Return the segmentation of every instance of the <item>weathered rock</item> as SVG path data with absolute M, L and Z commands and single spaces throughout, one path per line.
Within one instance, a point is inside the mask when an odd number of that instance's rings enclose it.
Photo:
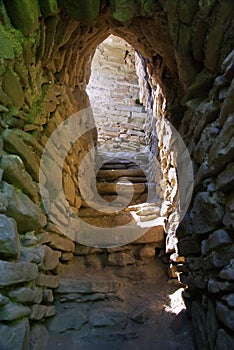
M 37 229 L 45 226 L 46 222 L 46 218 L 43 214 L 40 208 L 26 196 L 26 195 L 19 191 L 17 192 L 12 185 L 8 184 L 4 182 L 3 187 L 3 192 L 8 201 L 8 205 L 6 213 L 8 216 L 13 217 L 16 221 L 20 232 L 25 232 Z
M 219 276 L 220 278 L 234 281 L 234 259 L 231 259 L 229 265 L 228 265 L 221 270 L 219 274 Z
M 222 220 L 224 214 L 224 210 L 223 205 L 217 202 L 216 198 L 212 197 L 208 192 L 199 192 L 195 198 L 193 208 L 191 212 L 192 226 L 193 224 L 194 232 L 198 234 L 209 232 L 215 229 Z
M 216 312 L 215 308 L 215 304 L 212 300 L 208 300 L 207 322 L 207 333 L 209 344 L 211 349 L 214 349 L 216 339 L 217 335 L 217 332 L 219 328 L 219 323 Z
M 34 263 L 40 266 L 42 263 L 44 259 L 45 254 L 44 247 L 39 245 L 36 247 L 21 247 L 20 261 L 23 262 L 27 262 Z
M 221 302 L 217 301 L 216 304 L 216 311 L 219 318 L 222 323 L 229 329 L 233 331 L 234 331 L 234 309 L 230 309 L 228 306 Z
M 234 290 L 234 288 L 233 284 L 227 281 L 220 281 L 214 278 L 210 278 L 208 282 L 208 291 L 213 294 L 223 292 L 229 292 Z
M 38 274 L 38 269 L 36 265 L 34 264 L 29 263 L 25 262 L 14 263 L 2 261 L 0 261 L 0 286 L 6 286 L 15 284 L 25 282 L 31 281 L 37 278 Z
M 216 186 L 217 190 L 227 191 L 232 189 L 234 185 L 234 163 L 230 163 L 232 164 L 228 164 L 225 170 L 219 174 L 216 180 Z
M 17 76 L 11 70 L 8 70 L 4 73 L 3 77 L 2 86 L 3 90 L 10 99 L 11 100 L 13 105 L 17 108 L 21 108 L 24 102 L 24 94 L 21 85 Z
M 95 248 L 82 245 L 78 244 L 76 244 L 75 249 L 74 255 L 82 255 L 80 256 L 84 255 L 97 254 L 102 253 L 102 249 L 98 248 Z
M 7 350 L 14 349 L 24 350 L 25 349 L 29 349 L 29 337 L 30 329 L 28 319 L 22 319 L 22 320 L 15 322 L 12 325 L 0 324 L 0 345 L 1 349 Z
M 45 245 L 43 246 L 44 250 L 44 259 L 42 265 L 41 264 L 40 268 L 45 271 L 51 270 L 54 270 L 57 266 L 59 263 L 59 259 L 61 256 L 61 252 L 55 251 L 53 250 L 49 247 Z
M 41 288 L 31 287 L 21 287 L 23 288 L 18 288 L 9 292 L 8 295 L 11 299 L 19 303 L 28 304 L 39 304 L 42 300 L 42 290 Z
M 66 252 L 75 252 L 75 243 L 70 239 L 65 236 L 59 235 L 55 233 L 51 232 L 43 232 L 41 236 L 40 244 L 41 243 L 45 243 L 51 247 L 52 248 Z
M 31 2 L 27 0 L 20 1 L 18 0 L 14 0 L 14 1 L 6 3 L 5 5 L 7 10 L 8 15 L 9 15 L 14 26 L 19 29 L 25 34 L 29 34 L 31 33 L 37 28 L 38 24 L 39 11 L 39 7 L 37 2 Z
M 230 259 L 232 259 L 234 252 L 234 245 L 232 244 L 233 245 L 223 247 L 223 248 L 218 251 L 212 252 L 210 253 L 208 257 L 204 259 L 203 269 L 206 270 L 215 268 L 219 268 L 223 267 L 229 263 Z
M 139 252 L 139 257 L 142 259 L 153 258 L 155 255 L 155 247 L 153 246 L 145 245 Z
M 135 260 L 130 254 L 122 252 L 115 252 L 117 253 L 113 253 L 109 254 L 108 259 L 108 265 L 117 266 L 125 266 L 133 264 L 135 264 L 136 261 Z
M 100 310 L 98 309 L 92 311 L 89 317 L 89 321 L 92 327 L 97 327 L 114 326 L 121 327 L 123 330 L 127 325 L 128 321 L 128 317 L 126 312 L 121 311 L 117 311 L 109 309 Z
M 45 290 L 44 288 L 43 293 L 43 300 L 46 304 L 48 303 L 52 303 L 54 300 L 53 291 L 51 289 L 47 289 Z
M 2 214 L 0 214 L 0 233 L 1 231 L 0 238 L 0 257 L 4 259 L 5 258 L 13 259 L 18 257 L 20 252 L 20 242 L 18 233 L 17 229 L 17 225 L 15 220 L 6 216 Z
M 208 163 L 211 169 L 216 171 L 220 169 L 221 170 L 227 164 L 231 161 L 233 160 L 234 152 L 234 143 L 233 128 L 232 128 L 234 121 L 234 114 L 228 117 L 221 131 L 217 137 L 215 142 L 210 149 L 208 157 Z
M 88 321 L 87 317 L 80 311 L 76 309 L 72 309 L 56 316 L 53 319 L 48 325 L 50 331 L 53 332 L 59 333 L 63 332 L 67 330 L 80 330 L 84 324 L 86 324 Z
M 11 302 L 0 308 L 0 320 L 3 321 L 10 321 L 19 319 L 29 315 L 30 313 L 30 308 L 26 306 L 20 305 Z
M 231 193 L 229 197 L 228 197 L 226 201 L 225 214 L 223 220 L 224 225 L 230 228 L 234 228 L 234 193 Z
M 37 321 L 41 320 L 46 317 L 50 317 L 56 314 L 55 308 L 54 306 L 38 305 L 36 304 L 31 307 L 31 311 L 30 318 L 31 320 L 35 320 Z
M 203 308 L 198 302 L 194 301 L 192 304 L 192 311 L 191 309 L 192 315 L 192 323 L 195 334 L 195 339 L 196 345 L 198 349 L 209 349 L 209 346 L 207 336 L 206 316 L 206 314 Z
M 188 256 L 192 256 L 200 254 L 201 250 L 201 246 L 199 242 L 198 237 L 195 235 L 191 235 L 193 236 L 189 236 L 182 238 L 184 239 L 179 240 L 178 244 L 179 254 L 186 257 Z
M 36 280 L 37 287 L 38 286 L 40 286 L 50 288 L 57 288 L 59 284 L 59 278 L 57 276 L 49 275 L 39 274 Z
M 37 323 L 33 325 L 32 325 L 30 329 L 30 349 L 33 350 L 38 350 L 45 349 L 48 347 L 49 333 L 46 327 L 42 324 Z
M 224 230 L 222 230 L 220 229 L 211 234 L 208 238 L 206 246 L 206 249 L 208 253 L 215 249 L 220 248 L 227 245 L 232 243 L 232 240 L 228 233 Z
M 23 160 L 24 164 L 25 167 L 35 181 L 39 181 L 39 158 L 35 152 L 31 149 L 31 145 L 32 143 L 35 148 L 35 139 L 33 144 L 33 137 L 28 135 L 23 138 L 22 134 L 15 130 L 8 129 L 3 132 L 2 136 L 4 141 L 4 147 L 8 152 L 19 155 L 19 157 Z M 29 144 L 29 146 L 26 145 Z
M 234 293 L 230 293 L 232 294 L 228 294 L 222 297 L 222 301 L 225 301 L 228 306 L 232 308 L 234 308 Z
M 32 179 L 29 173 L 25 171 L 24 165 L 22 161 L 18 156 L 14 155 L 3 155 L 0 162 L 0 167 L 5 170 L 4 171 L 3 179 L 20 189 L 31 197 L 32 199 L 37 197 L 37 188 Z
M 219 329 L 217 335 L 216 345 L 215 346 L 215 350 L 229 350 L 233 348 L 234 346 L 234 337 L 232 337 L 223 329 Z
M 15 57 L 13 46 L 13 44 L 9 37 L 6 34 L 2 26 L 0 28 L 0 47 L 1 57 L 5 59 L 14 59 Z
M 72 279 L 69 279 L 61 278 L 59 282 L 59 286 L 56 291 L 56 292 L 60 294 L 71 293 L 85 293 L 83 294 L 92 293 L 107 293 L 116 292 L 118 288 L 118 283 L 114 281 L 84 281 Z

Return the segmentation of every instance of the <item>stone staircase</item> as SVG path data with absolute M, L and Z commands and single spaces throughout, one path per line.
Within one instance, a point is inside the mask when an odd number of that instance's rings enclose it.
M 100 195 L 101 200 L 104 200 L 106 205 L 103 210 L 97 210 L 84 201 L 83 202 L 78 215 L 81 219 L 90 224 L 99 227 L 114 227 L 136 222 L 131 212 L 135 212 L 147 206 L 156 207 L 156 202 L 151 200 L 156 198 L 156 193 L 154 192 L 155 184 L 147 182 L 147 163 L 144 155 L 140 154 L 134 160 L 124 159 L 124 157 L 128 157 L 127 153 L 122 152 L 119 156 L 115 157 L 109 152 L 102 152 L 100 155 L 100 160 L 103 165 L 102 165 L 97 173 L 96 179 L 97 181 L 96 186 L 98 195 Z M 111 208 L 116 208 L 116 210 L 111 210 Z M 145 211 L 145 215 L 150 214 Z M 151 199 L 149 204 L 149 198 Z M 153 211 L 152 207 L 151 214 Z

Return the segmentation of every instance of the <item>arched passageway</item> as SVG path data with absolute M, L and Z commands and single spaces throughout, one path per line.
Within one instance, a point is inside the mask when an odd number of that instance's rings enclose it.
M 40 185 L 44 192 L 51 190 L 54 200 L 49 205 L 53 220 L 47 214 L 42 205 L 38 188 L 40 159 L 45 145 L 55 129 L 73 114 L 89 106 L 86 90 L 90 75 L 91 63 L 96 47 L 112 33 L 126 40 L 141 52 L 142 94 L 151 113 L 147 128 L 149 149 L 160 163 L 165 185 L 162 197 L 172 198 L 176 184 L 172 169 L 176 162 L 167 146 L 167 142 L 171 141 L 167 119 L 177 127 L 189 151 L 194 167 L 194 192 L 187 215 L 178 230 L 178 214 L 169 203 L 163 209 L 167 219 L 160 231 L 161 243 L 166 242 L 165 258 L 180 275 L 181 282 L 187 285 L 184 295 L 189 316 L 192 321 L 197 349 L 216 349 L 233 347 L 233 120 L 233 18 L 233 4 L 231 0 L 206 2 L 202 1 L 112 1 L 21 1 L 13 0 L 0 2 L 0 80 L 1 84 L 0 99 L 1 127 L 0 146 L 0 233 L 0 285 L 1 289 L 0 308 L 0 343 L 3 348 L 44 348 L 48 334 L 42 322 L 56 313 L 54 295 L 61 293 L 74 308 L 74 285 L 65 286 L 59 277 L 69 261 L 79 259 L 101 270 L 99 248 L 89 248 L 76 243 L 66 235 L 74 220 L 74 216 L 68 214 L 67 209 L 56 204 L 61 195 L 61 180 L 52 171 L 58 167 L 66 138 L 57 137 L 53 145 L 52 154 L 47 154 L 47 164 L 51 169 L 51 177 L 40 176 Z M 89 153 L 96 141 L 97 134 L 95 129 L 87 131 L 87 120 L 81 112 L 76 128 L 82 131 L 82 136 L 70 149 L 63 165 L 63 187 L 72 212 L 78 215 L 83 204 L 80 192 L 81 183 L 88 180 L 91 173 L 87 171 L 77 180 L 77 173 L 85 154 Z M 76 302 L 81 299 L 79 318 L 75 318 L 77 332 L 89 325 L 94 328 L 99 325 L 100 317 L 96 315 L 85 316 L 85 303 L 96 298 L 114 298 L 115 284 L 96 285 L 81 283 Z M 129 258 L 124 250 L 117 252 L 105 250 L 101 261 Z M 127 320 L 113 315 L 112 322 L 123 325 Z M 56 228 L 58 222 L 66 228 L 62 235 Z M 149 248 L 149 240 L 137 249 Z M 162 247 L 154 246 L 157 255 Z M 124 275 L 127 267 L 117 273 Z M 183 197 L 190 189 L 184 188 Z M 152 261 L 156 261 L 155 252 Z

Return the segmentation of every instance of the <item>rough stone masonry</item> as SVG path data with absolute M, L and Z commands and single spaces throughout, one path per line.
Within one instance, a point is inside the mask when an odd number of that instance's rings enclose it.
M 162 233 L 166 244 L 166 253 L 171 265 L 176 267 L 181 282 L 187 286 L 184 293 L 188 313 L 191 318 L 195 336 L 195 342 L 198 349 L 230 349 L 234 347 L 234 274 L 234 244 L 234 197 L 233 193 L 234 175 L 234 116 L 233 111 L 234 83 L 233 20 L 234 4 L 232 0 L 193 1 L 171 0 L 111 1 L 49 0 L 2 0 L 0 6 L 0 239 L 0 347 L 4 349 L 37 349 L 42 339 L 46 342 L 48 333 L 43 320 L 55 316 L 54 290 L 59 288 L 59 276 L 64 266 L 76 255 L 91 256 L 98 253 L 95 249 L 81 246 L 60 233 L 48 219 L 42 206 L 38 188 L 38 178 L 40 158 L 47 140 L 58 125 L 72 114 L 90 105 L 86 89 L 90 75 L 91 63 L 96 47 L 111 34 L 124 38 L 140 53 L 142 77 L 142 95 L 151 113 L 146 124 L 147 142 L 152 152 L 156 152 L 161 165 L 165 187 L 165 196 L 169 196 L 174 187 L 169 175 L 173 160 L 164 142 L 165 117 L 178 129 L 190 153 L 194 167 L 194 192 L 187 215 L 176 231 L 174 225 L 176 220 L 172 205 L 167 207 L 167 225 Z M 63 184 L 67 199 L 76 215 L 82 203 L 76 174 L 83 157 L 97 143 L 97 132 L 92 130 L 79 140 L 70 150 L 63 167 Z M 54 186 L 55 197 L 59 192 L 56 179 L 45 179 L 44 187 Z M 66 215 L 58 208 L 52 208 L 56 220 L 63 220 Z M 57 163 L 48 156 L 48 163 L 55 168 Z M 84 128 L 85 120 L 80 119 L 80 128 Z M 99 254 L 104 256 L 114 254 L 106 251 Z M 54 147 L 59 150 L 59 141 Z M 131 250 L 129 255 L 135 259 Z M 68 217 L 66 224 L 71 224 Z

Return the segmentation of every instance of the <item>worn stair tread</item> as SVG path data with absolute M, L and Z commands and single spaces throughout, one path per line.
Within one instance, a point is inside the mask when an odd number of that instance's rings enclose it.
M 117 186 L 118 188 L 119 186 L 119 191 L 118 193 L 124 195 L 125 193 L 127 194 L 132 191 L 132 186 L 134 189 L 134 193 L 138 193 L 141 194 L 145 192 L 146 190 L 146 184 L 144 183 L 135 183 L 137 184 L 128 183 L 122 182 L 124 183 L 119 183 L 99 182 L 101 183 L 97 183 L 97 189 L 100 194 L 112 194 L 117 193 Z
M 108 169 L 104 169 L 106 170 L 100 170 L 97 175 L 97 179 L 103 179 L 114 180 L 118 178 L 123 176 L 132 177 L 145 177 L 145 174 L 143 170 L 139 169 L 121 169 L 123 170 L 117 169 L 112 169 L 114 170 Z

